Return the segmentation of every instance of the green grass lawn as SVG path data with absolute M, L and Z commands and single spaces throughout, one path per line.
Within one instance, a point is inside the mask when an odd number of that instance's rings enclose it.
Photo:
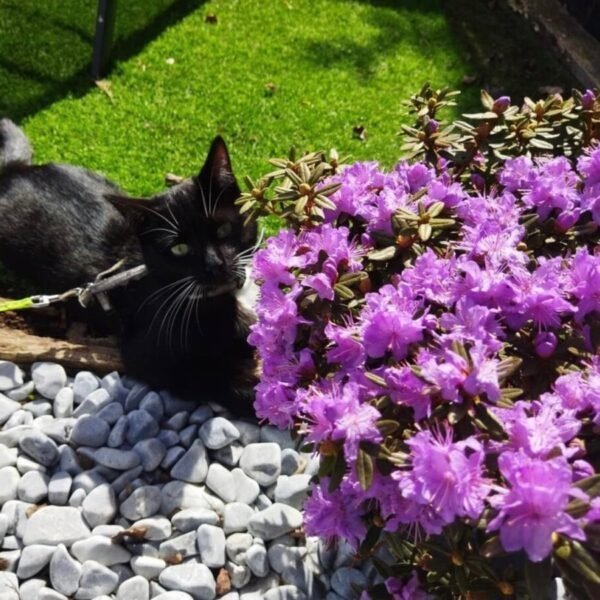
M 0 114 L 20 121 L 34 144 L 37 161 L 65 161 L 103 172 L 132 194 L 150 194 L 162 188 L 165 172 L 187 175 L 199 170 L 211 139 L 219 132 L 228 141 L 237 176 L 261 174 L 267 157 L 286 154 L 292 143 L 300 150 L 334 147 L 356 159 L 376 159 L 390 166 L 400 157 L 400 141 L 396 136 L 400 123 L 410 121 L 401 103 L 426 80 L 464 90 L 461 109 L 473 107 L 481 82 L 514 95 L 538 95 L 538 85 L 570 84 L 569 79 L 528 34 L 505 16 L 499 25 L 485 2 L 421 0 L 215 0 L 208 2 L 184 0 L 131 0 L 119 3 L 115 65 L 108 77 L 110 90 L 96 88 L 88 78 L 96 0 L 0 0 Z M 366 141 L 359 140 L 352 133 L 357 124 L 366 127 Z M 463 84 L 464 76 L 476 77 L 475 84 Z M 529 61 L 529 73 L 524 73 L 523 60 Z M 208 15 L 216 15 L 216 23 L 207 22 Z

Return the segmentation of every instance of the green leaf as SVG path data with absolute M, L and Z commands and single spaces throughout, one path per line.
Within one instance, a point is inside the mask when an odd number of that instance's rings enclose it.
M 497 119 L 498 115 L 491 111 L 481 112 L 483 113 L 462 114 L 463 117 L 475 120 L 484 120 Z
M 546 150 L 550 150 L 550 151 L 554 149 L 554 145 L 551 143 L 547 141 L 534 137 L 536 138 L 532 138 L 529 142 L 530 146 L 532 146 L 539 149 Z
M 376 425 L 380 431 L 383 436 L 393 435 L 395 433 L 400 429 L 400 425 L 397 421 L 390 419 L 383 419 L 376 422 Z
M 544 561 L 538 562 L 527 561 L 525 565 L 525 581 L 530 597 L 538 600 L 550 600 L 553 598 L 554 584 L 552 569 L 552 563 L 550 558 L 546 558 Z
M 362 489 L 366 491 L 371 485 L 373 480 L 374 466 L 372 457 L 361 448 L 359 448 L 357 460 L 357 475 Z
M 265 239 L 273 236 L 286 227 L 286 223 L 284 219 L 277 215 L 273 214 L 258 218 L 259 235 L 263 235 Z
M 423 223 L 425 224 L 421 224 L 418 228 L 418 234 L 421 240 L 425 241 L 429 240 L 433 231 L 432 226 L 428 223 Z
M 333 467 L 331 472 L 329 484 L 329 491 L 332 492 L 338 488 L 346 472 L 346 465 L 344 457 L 344 453 L 341 451 L 336 454 L 334 461 Z
M 386 248 L 374 251 L 367 254 L 367 258 L 372 261 L 380 261 L 382 262 L 392 260 L 396 256 L 397 250 L 396 246 L 391 246 Z

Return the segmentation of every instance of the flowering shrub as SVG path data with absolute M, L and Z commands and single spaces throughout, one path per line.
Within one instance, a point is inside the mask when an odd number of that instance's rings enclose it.
M 257 322 L 249 338 L 263 362 L 255 406 L 258 416 L 280 427 L 294 427 L 321 457 L 320 475 L 305 506 L 306 533 L 348 541 L 362 558 L 372 557 L 382 578 L 363 598 L 494 598 L 504 596 L 545 598 L 558 571 L 577 597 L 598 598 L 600 591 L 600 477 L 597 473 L 600 407 L 600 147 L 582 144 L 577 155 L 532 158 L 527 151 L 508 159 L 484 180 L 476 177 L 486 159 L 476 160 L 469 171 L 435 152 L 431 162 L 401 163 L 387 173 L 375 163 L 357 163 L 345 168 L 317 154 L 275 163 L 276 169 L 239 200 L 245 211 L 279 216 L 286 226 L 255 255 L 254 272 L 261 285 Z M 272 182 L 280 183 L 269 196 Z

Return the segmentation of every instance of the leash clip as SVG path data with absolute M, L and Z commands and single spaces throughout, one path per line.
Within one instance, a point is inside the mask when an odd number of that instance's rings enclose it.
M 50 304 L 58 302 L 62 300 L 62 295 L 56 294 L 50 295 L 35 295 L 30 298 L 32 308 L 43 308 L 49 306 Z

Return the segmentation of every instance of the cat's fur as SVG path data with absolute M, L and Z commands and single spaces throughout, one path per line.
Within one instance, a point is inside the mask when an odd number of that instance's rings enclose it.
M 109 293 L 119 330 L 120 348 L 126 372 L 154 388 L 168 390 L 187 399 L 219 401 L 237 414 L 250 414 L 254 371 L 253 354 L 246 341 L 251 315 L 237 301 L 236 292 L 244 282 L 245 268 L 257 238 L 255 227 L 245 227 L 234 202 L 240 192 L 232 172 L 226 146 L 221 138 L 215 138 L 201 173 L 147 200 L 126 198 L 112 182 L 85 169 L 64 165 L 31 165 L 31 149 L 23 132 L 8 120 L 0 120 L 0 262 L 20 276 L 30 281 L 43 293 L 60 292 L 91 280 L 123 258 L 127 268 L 145 263 L 149 271 L 145 277 Z

